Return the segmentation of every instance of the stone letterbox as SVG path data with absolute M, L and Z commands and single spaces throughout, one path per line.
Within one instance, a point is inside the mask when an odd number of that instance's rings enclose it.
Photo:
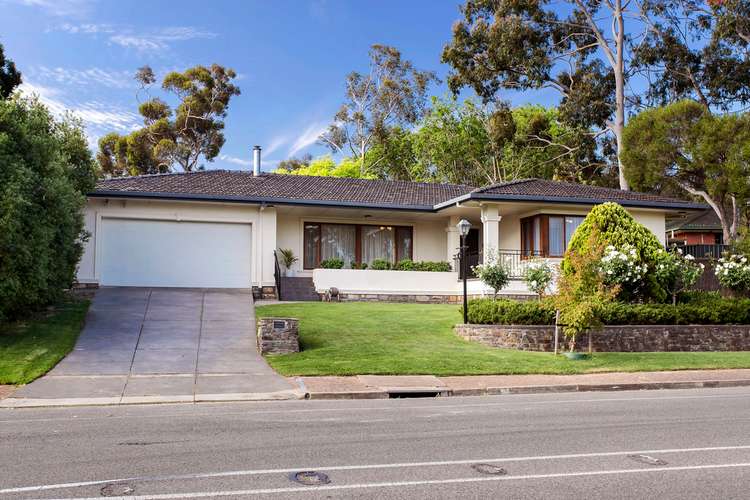
M 261 318 L 258 322 L 257 338 L 258 348 L 261 354 L 281 354 L 299 352 L 298 319 L 292 318 Z

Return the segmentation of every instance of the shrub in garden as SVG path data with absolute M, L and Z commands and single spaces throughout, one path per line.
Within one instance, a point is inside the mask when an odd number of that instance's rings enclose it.
M 647 269 L 653 269 L 663 248 L 657 237 L 647 228 L 636 221 L 623 207 L 616 203 L 608 202 L 594 207 L 572 236 L 566 255 L 561 264 L 562 275 L 566 275 L 577 272 L 569 255 L 573 253 L 584 255 L 591 253 L 595 248 L 611 246 L 622 253 L 626 248 L 629 256 L 631 249 L 635 251 L 634 261 L 639 265 L 645 265 Z M 666 298 L 666 294 L 661 287 L 653 273 L 645 273 L 642 283 L 624 282 L 620 284 L 620 298 L 626 299 L 635 298 L 650 298 L 661 302 Z M 596 237 L 591 240 L 592 233 Z
M 746 294 L 750 289 L 750 260 L 746 255 L 740 254 L 729 254 L 719 259 L 715 267 L 715 273 L 718 280 L 721 285 L 739 294 Z
M 497 300 L 485 298 L 470 300 L 468 304 L 468 315 L 469 323 L 476 324 L 507 324 L 530 325 L 545 325 L 554 324 L 555 314 L 554 304 L 551 300 L 533 301 L 522 301 L 503 299 Z
M 716 294 L 701 292 L 691 292 L 689 302 L 675 305 L 651 303 L 645 304 L 632 304 L 620 302 L 611 302 L 603 305 L 599 311 L 599 319 L 603 325 L 692 325 L 750 324 L 750 299 L 724 298 Z M 479 324 L 538 325 L 554 325 L 556 301 L 550 297 L 540 301 L 523 301 L 479 299 L 469 301 L 468 313 L 470 323 Z
M 683 253 L 682 249 L 678 248 L 674 248 L 671 252 L 662 251 L 659 255 L 658 261 L 655 268 L 655 274 L 657 279 L 666 292 L 672 297 L 672 304 L 676 305 L 678 294 L 689 289 L 698 281 L 704 270 L 704 265 L 701 263 L 696 263 L 692 255 Z
M 376 259 L 372 261 L 370 265 L 370 269 L 377 270 L 390 270 L 391 268 L 391 263 L 388 261 L 384 259 Z
M 12 98 L 0 101 L 0 322 L 20 316 L 46 305 L 59 298 L 60 294 L 74 282 L 76 269 L 86 237 L 82 212 L 85 205 L 85 194 L 94 187 L 96 171 L 81 124 L 71 119 L 56 122 L 46 108 L 35 99 Z
M 443 261 L 422 261 L 417 263 L 416 264 L 416 270 L 420 271 L 437 272 L 450 272 L 452 269 L 450 263 Z
M 413 271 L 417 269 L 417 263 L 416 263 L 410 259 L 405 259 L 398 262 L 393 268 L 394 270 L 405 271 Z
M 337 258 L 330 258 L 320 262 L 320 267 L 326 269 L 342 269 L 344 266 L 344 260 Z
M 357 269 L 362 270 L 367 269 L 368 265 L 366 262 L 359 263 L 355 262 L 352 262 L 351 267 L 353 269 Z
M 537 259 L 525 263 L 522 273 L 522 277 L 525 283 L 530 290 L 537 294 L 540 300 L 546 294 L 554 279 L 554 271 L 552 266 L 546 260 Z
M 510 281 L 508 268 L 502 262 L 499 254 L 492 254 L 488 256 L 487 262 L 473 267 L 475 274 L 482 282 L 493 290 L 493 299 L 495 299 L 499 291 L 506 287 Z
M 585 252 L 569 249 L 566 255 L 567 263 L 576 271 L 563 274 L 558 282 L 558 292 L 554 299 L 555 304 L 560 313 L 560 320 L 564 327 L 564 333 L 569 341 L 569 347 L 571 352 L 575 350 L 576 340 L 579 335 L 602 325 L 602 311 L 618 295 L 621 285 L 614 283 L 605 283 L 605 273 L 602 267 L 605 254 L 597 229 L 593 228 L 589 233 Z

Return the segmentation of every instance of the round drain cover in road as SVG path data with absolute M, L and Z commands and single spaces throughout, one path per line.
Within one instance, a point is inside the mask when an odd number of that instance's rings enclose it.
M 666 461 L 653 457 L 647 455 L 637 454 L 635 455 L 628 455 L 628 459 L 629 458 L 635 461 L 649 465 L 660 466 L 667 465 Z
M 301 484 L 306 485 L 313 486 L 322 485 L 330 483 L 329 477 L 325 474 L 320 472 L 312 471 L 300 471 L 302 472 L 297 472 L 290 475 L 290 479 Z
M 495 465 L 482 463 L 478 463 L 471 466 L 475 471 L 483 474 L 494 475 L 504 475 L 508 472 L 504 469 Z
M 135 487 L 129 484 L 125 483 L 112 483 L 104 486 L 100 491 L 102 496 L 107 497 L 115 497 L 119 496 L 132 495 L 135 491 Z

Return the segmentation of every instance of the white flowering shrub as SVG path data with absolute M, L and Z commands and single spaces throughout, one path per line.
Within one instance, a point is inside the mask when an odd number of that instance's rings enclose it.
M 648 265 L 641 262 L 637 251 L 633 246 L 626 244 L 620 250 L 611 245 L 606 247 L 605 252 L 600 263 L 599 270 L 602 275 L 604 283 L 610 285 L 621 285 L 630 289 L 634 289 L 639 286 L 648 270 Z
M 522 278 L 530 291 L 532 291 L 538 295 L 540 299 L 547 293 L 554 279 L 555 271 L 552 265 L 546 261 L 541 259 L 537 260 L 532 260 L 525 263 L 522 272 Z
M 746 255 L 738 254 L 730 254 L 719 259 L 715 267 L 715 273 L 718 280 L 721 285 L 741 294 L 750 291 L 750 261 Z
M 669 295 L 671 295 L 673 306 L 677 301 L 677 297 L 680 292 L 690 289 L 698 280 L 704 271 L 704 265 L 701 263 L 697 263 L 692 255 L 683 253 L 682 249 L 674 247 L 671 252 L 662 250 L 658 255 L 655 273 L 658 281 Z
M 486 258 L 486 262 L 482 264 L 473 267 L 474 273 L 482 282 L 493 290 L 493 299 L 496 298 L 498 292 L 508 285 L 510 279 L 508 267 L 503 263 L 500 255 L 493 252 Z

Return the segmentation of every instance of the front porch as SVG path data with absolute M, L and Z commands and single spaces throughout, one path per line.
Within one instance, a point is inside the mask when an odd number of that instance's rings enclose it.
M 555 263 L 559 262 L 572 235 L 591 207 L 578 205 L 484 202 L 460 204 L 429 213 L 404 210 L 378 210 L 281 206 L 267 209 L 276 211 L 276 249 L 290 249 L 297 259 L 288 269 L 282 264 L 276 265 L 276 283 L 284 300 L 282 277 L 303 278 L 310 292 L 322 296 L 336 288 L 342 300 L 417 302 L 459 302 L 463 294 L 459 262 L 460 240 L 457 224 L 463 218 L 473 224 L 467 240 L 469 269 L 492 256 L 508 268 L 512 283 L 500 293 L 512 297 L 526 298 L 533 295 L 521 280 L 525 262 L 532 258 L 543 258 Z M 637 219 L 663 238 L 664 214 L 660 211 L 641 209 L 631 211 Z M 450 271 L 440 272 L 393 270 L 402 261 L 441 263 L 450 264 Z M 493 293 L 470 273 L 468 287 L 469 295 L 479 297 Z M 293 286 L 298 288 L 303 281 L 296 281 Z

